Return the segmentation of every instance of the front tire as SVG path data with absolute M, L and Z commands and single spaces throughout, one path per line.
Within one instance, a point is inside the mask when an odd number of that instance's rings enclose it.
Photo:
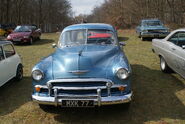
M 160 65 L 161 71 L 165 73 L 169 73 L 172 72 L 171 68 L 168 66 L 164 58 L 161 56 L 160 59 Z
M 141 41 L 145 41 L 147 39 L 143 37 L 139 37 L 141 38 Z
M 29 43 L 29 45 L 32 45 L 33 43 L 33 38 L 31 36 Z
M 23 67 L 20 63 L 17 68 L 16 75 L 15 79 L 18 81 L 22 80 L 23 76 Z

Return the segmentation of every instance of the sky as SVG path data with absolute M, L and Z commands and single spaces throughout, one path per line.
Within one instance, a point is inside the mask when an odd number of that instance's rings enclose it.
M 79 15 L 80 14 L 90 14 L 94 7 L 97 6 L 101 5 L 104 1 L 105 0 L 70 0 L 72 6 L 72 10 L 73 10 L 75 16 Z

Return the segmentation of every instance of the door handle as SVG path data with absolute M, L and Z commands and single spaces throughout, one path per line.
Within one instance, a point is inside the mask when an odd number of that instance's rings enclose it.
M 175 48 L 171 48 L 173 50 L 177 50 Z

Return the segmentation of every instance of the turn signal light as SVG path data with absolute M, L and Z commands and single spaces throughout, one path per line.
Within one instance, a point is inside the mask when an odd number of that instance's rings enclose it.
M 38 92 L 40 92 L 41 88 L 39 87 L 35 87 L 35 90 Z
M 126 88 L 127 87 L 121 86 L 119 88 L 120 91 L 124 91 Z

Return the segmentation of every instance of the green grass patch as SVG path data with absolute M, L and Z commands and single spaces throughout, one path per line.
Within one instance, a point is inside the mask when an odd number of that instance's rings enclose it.
M 55 33 L 42 35 L 42 40 L 35 42 L 33 46 L 27 45 L 19 45 L 15 46 L 17 51 L 23 59 L 24 69 L 24 78 L 21 82 L 17 82 L 11 81 L 2 87 L 0 89 L 0 124 L 49 124 L 72 123 L 97 123 L 134 124 L 185 124 L 185 80 L 177 74 L 165 74 L 160 71 L 159 64 L 159 59 L 151 50 L 151 41 L 145 41 L 143 42 L 138 38 L 133 30 L 128 30 L 124 31 L 119 31 L 120 40 L 124 40 L 127 45 L 123 48 L 126 54 L 132 67 L 133 72 L 132 79 L 132 85 L 134 93 L 134 98 L 131 105 L 129 109 L 126 109 L 123 105 L 117 106 L 113 106 L 97 108 L 81 109 L 77 109 L 73 108 L 65 109 L 59 107 L 57 108 L 48 109 L 48 111 L 42 111 L 37 104 L 32 102 L 31 99 L 32 86 L 31 81 L 31 71 L 32 67 L 44 57 L 50 54 L 56 50 L 51 47 L 52 43 L 57 43 L 59 35 Z

